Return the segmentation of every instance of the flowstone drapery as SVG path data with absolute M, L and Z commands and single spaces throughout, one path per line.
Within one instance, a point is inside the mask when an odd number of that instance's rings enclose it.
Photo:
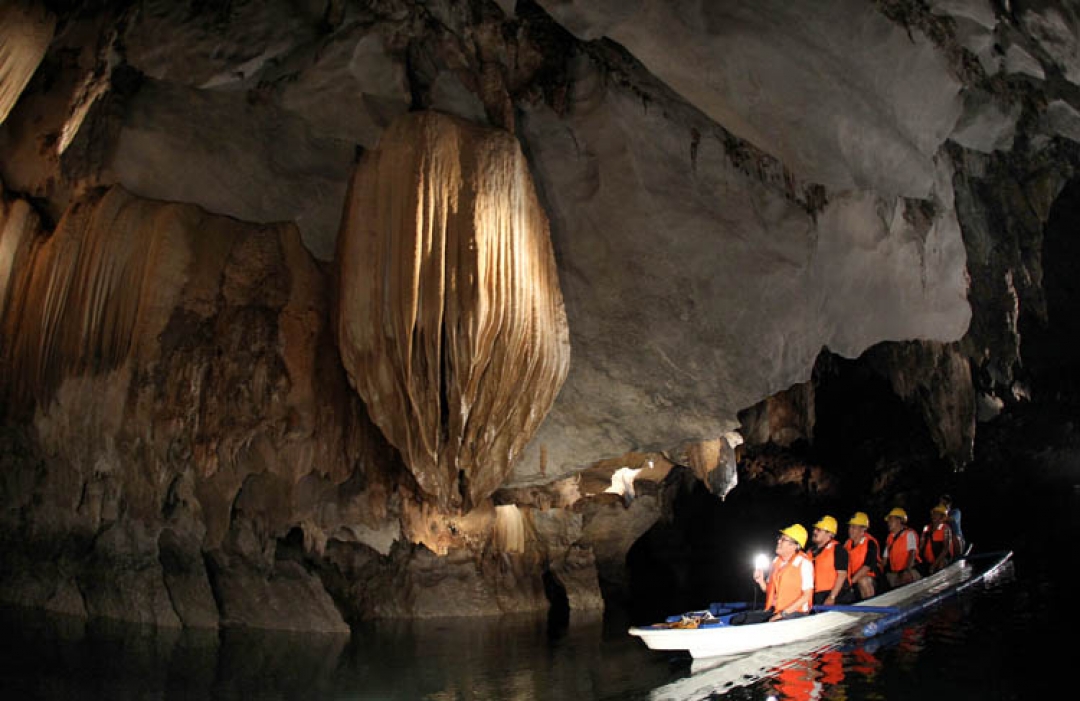
M 338 341 L 345 368 L 376 424 L 399 451 L 421 488 L 443 506 L 470 508 L 497 488 L 549 410 L 568 372 L 570 351 L 567 325 L 546 216 L 536 197 L 525 158 L 512 135 L 435 113 L 410 113 L 388 128 L 376 149 L 366 154 L 355 173 L 338 244 Z

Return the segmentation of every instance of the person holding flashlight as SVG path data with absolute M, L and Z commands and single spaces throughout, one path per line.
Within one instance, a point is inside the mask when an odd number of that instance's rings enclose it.
M 809 557 L 803 552 L 808 536 L 806 529 L 800 524 L 794 524 L 780 531 L 776 547 L 776 555 L 767 578 L 762 570 L 756 569 L 754 573 L 754 581 L 765 594 L 765 613 L 768 621 L 775 621 L 809 614 L 814 588 L 814 566 Z

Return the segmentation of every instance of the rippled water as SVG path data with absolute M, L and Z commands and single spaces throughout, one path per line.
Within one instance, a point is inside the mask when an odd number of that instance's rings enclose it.
M 1044 694 L 1073 696 L 1066 678 L 1073 642 L 1051 642 L 1050 633 L 1071 635 L 1060 578 L 1051 577 L 1048 554 L 1035 548 L 1028 554 L 1018 552 L 1012 564 L 991 581 L 973 586 L 907 626 L 866 641 L 765 661 L 766 669 L 742 677 L 729 666 L 700 670 L 685 657 L 650 650 L 626 632 L 625 624 L 614 620 L 583 622 L 555 630 L 544 619 L 450 620 L 420 625 L 372 625 L 357 629 L 351 639 L 320 636 L 256 633 L 171 633 L 98 622 L 88 624 L 8 609 L 3 614 L 5 651 L 0 656 L 0 689 L 5 699 L 503 699 L 976 699 L 1025 699 Z

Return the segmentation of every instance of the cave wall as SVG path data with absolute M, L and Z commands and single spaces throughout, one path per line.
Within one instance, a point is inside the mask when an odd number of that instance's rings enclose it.
M 1026 398 L 1022 328 L 1049 319 L 1043 284 L 1043 228 L 1075 168 L 1080 128 L 1075 12 L 1049 3 L 935 2 L 575 2 L 423 2 L 5 3 L 0 34 L 0 392 L 4 397 L 5 600 L 74 613 L 173 624 L 341 629 L 352 618 L 543 610 L 554 587 L 579 611 L 601 608 L 600 586 L 626 587 L 625 552 L 672 505 L 658 486 L 634 498 L 579 487 L 596 476 L 656 464 L 685 466 L 717 498 L 734 488 L 739 446 L 816 441 L 814 367 L 826 353 L 861 362 L 922 422 L 942 469 L 960 469 L 971 459 L 975 433 L 1001 403 Z M 520 215 L 532 264 L 499 263 L 477 283 L 522 291 L 509 317 L 446 301 L 439 284 L 475 264 L 485 246 L 519 240 L 489 235 L 466 212 L 483 193 L 502 193 L 495 208 Z M 414 358 L 400 336 L 381 332 L 358 290 L 396 314 L 406 308 L 400 284 L 432 298 L 419 316 L 426 334 L 447 334 L 444 312 L 500 332 L 457 335 L 470 357 L 492 359 L 490 377 L 472 377 L 435 342 Z M 461 220 L 426 239 L 460 247 L 461 263 L 436 269 L 434 286 L 411 286 L 409 268 L 429 261 L 408 247 L 430 232 L 402 223 L 435 191 L 462 205 Z M 425 170 L 394 149 L 422 140 L 403 126 L 423 113 L 457 125 L 431 141 L 438 149 L 460 137 L 459 165 L 489 147 L 495 155 L 459 180 Z M 459 409 L 479 397 L 471 426 Z

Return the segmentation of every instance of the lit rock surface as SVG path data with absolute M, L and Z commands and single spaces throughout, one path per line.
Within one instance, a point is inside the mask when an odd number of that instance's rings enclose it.
M 1022 337 L 1048 319 L 1043 231 L 1080 160 L 1076 16 L 1058 4 L 982 0 L 781 2 L 681 0 L 319 3 L 272 2 L 133 3 L 53 3 L 56 22 L 16 1 L 0 10 L 0 413 L 0 599 L 82 617 L 124 618 L 169 627 L 259 626 L 339 632 L 354 619 L 545 611 L 550 590 L 576 612 L 597 612 L 609 587 L 626 588 L 628 549 L 671 510 L 670 470 L 722 497 L 736 485 L 799 489 L 803 469 L 737 465 L 736 444 L 783 446 L 816 441 L 814 361 L 842 356 L 876 373 L 947 466 L 969 461 L 975 425 L 1029 392 L 1018 380 L 1033 367 Z M 481 198 L 521 216 L 537 266 L 477 268 L 487 244 L 506 242 L 471 219 Z M 461 143 L 446 172 L 424 183 L 399 148 L 422 145 L 399 131 L 425 113 L 441 149 Z M 415 218 L 420 192 L 458 200 L 457 219 Z M 466 255 L 447 266 L 417 253 L 425 239 Z M 619 467 L 635 472 L 632 498 L 605 492 Z M 525 295 L 481 307 L 496 282 Z M 840 477 L 817 465 L 811 481 L 832 487 Z M 380 239 L 355 236 L 378 224 Z
M 808 5 L 780 0 L 728 3 L 693 0 L 673 4 L 664 0 L 540 1 L 571 31 L 586 40 L 606 36 L 623 45 L 656 76 L 728 131 L 775 156 L 800 177 L 837 189 L 857 188 L 913 197 L 928 197 L 934 185 L 934 153 L 950 132 L 960 112 L 960 84 L 930 40 L 920 32 L 907 32 L 862 0 L 844 0 Z
M 326 594 L 321 605 L 309 594 L 322 590 L 318 578 L 276 562 L 273 542 L 294 527 L 318 534 L 339 531 L 333 511 L 306 516 L 292 506 L 301 478 L 312 475 L 340 483 L 354 471 L 344 468 L 380 445 L 371 427 L 352 423 L 340 371 L 323 374 L 319 346 L 326 338 L 324 280 L 291 225 L 259 227 L 207 214 L 194 206 L 143 200 L 116 188 L 74 205 L 48 238 L 18 202 L 5 207 L 0 248 L 16 266 L 6 271 L 1 384 L 7 421 L 21 420 L 24 429 L 4 435 L 17 448 L 5 450 L 5 504 L 38 504 L 26 514 L 5 510 L 5 567 L 22 574 L 0 584 L 0 595 L 7 601 L 81 615 L 189 627 L 256 626 L 342 631 L 345 625 Z M 274 607 L 255 607 L 241 595 L 254 581 Z M 344 507 L 369 495 L 350 490 L 350 499 L 333 498 Z M 385 509 L 385 494 L 371 481 L 374 502 Z M 290 603 L 300 591 L 312 605 L 301 609 Z M 203 553 L 213 553 L 214 570 L 206 570 Z M 346 430 L 354 437 L 347 448 L 342 441 Z
M 812 187 L 780 176 L 784 167 L 767 155 L 749 148 L 733 154 L 726 136 L 695 114 L 643 107 L 638 94 L 605 85 L 593 64 L 582 63 L 576 76 L 573 114 L 561 117 L 541 107 L 521 120 L 547 193 L 563 267 L 562 280 L 575 356 L 564 390 L 514 474 L 522 482 L 574 468 L 577 456 L 603 450 L 615 455 L 619 444 L 646 450 L 673 449 L 679 441 L 710 440 L 736 427 L 735 411 L 808 378 L 815 358 L 824 346 L 852 358 L 880 340 L 920 337 L 954 340 L 964 335 L 970 314 L 966 297 L 965 250 L 951 202 L 948 166 L 937 166 L 934 204 L 860 190 L 838 192 L 811 206 Z M 669 197 L 677 198 L 677 208 L 659 205 Z M 658 88 L 655 101 L 666 98 Z
M 345 368 L 374 420 L 401 455 L 422 489 L 444 506 L 465 504 L 470 508 L 497 489 L 552 404 L 566 376 L 570 355 L 566 319 L 545 215 L 536 198 L 526 162 L 516 142 L 504 132 L 487 130 L 435 113 L 419 113 L 395 123 L 357 169 L 338 245 L 338 340 Z
M 0 124 L 4 121 L 44 56 L 53 36 L 55 18 L 43 8 L 22 2 L 5 2 L 0 8 Z

